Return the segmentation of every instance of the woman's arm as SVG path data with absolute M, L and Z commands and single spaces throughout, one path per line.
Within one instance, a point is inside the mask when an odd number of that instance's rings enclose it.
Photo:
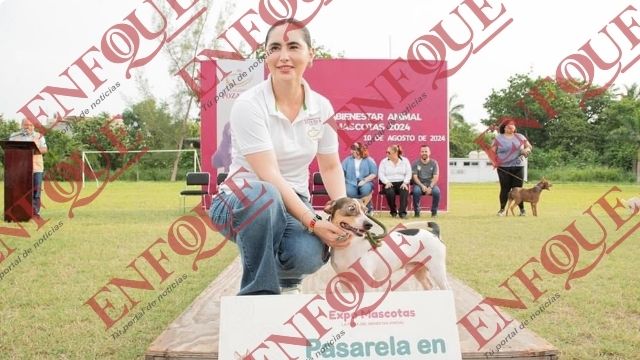
M 275 155 L 271 150 L 249 154 L 244 156 L 257 176 L 262 180 L 270 183 L 276 187 L 280 193 L 287 211 L 304 225 L 308 227 L 315 215 L 302 201 L 295 192 L 284 179 L 279 171 Z M 323 166 L 320 164 L 320 170 L 324 180 L 330 180 L 324 184 L 332 199 L 336 198 L 333 196 L 345 197 L 345 191 L 344 178 L 337 154 L 335 154 L 335 162 L 330 166 L 325 165 L 324 172 L 329 171 L 329 173 L 323 173 Z M 336 241 L 337 237 L 345 232 L 328 221 L 317 221 L 314 228 L 314 233 L 327 245 L 333 247 L 344 247 L 349 245 L 350 241 L 350 237 L 345 241 Z M 341 179 L 341 184 L 336 184 L 335 178 Z M 319 165 L 322 161 L 319 154 L 318 159 Z
M 268 150 L 245 155 L 245 158 L 259 179 L 275 186 L 281 195 L 286 208 L 290 214 L 300 221 L 303 225 L 308 226 L 313 216 L 309 210 L 288 183 L 283 178 L 279 170 L 275 154 L 272 150 Z
M 521 138 L 522 144 L 523 142 L 523 147 L 520 153 L 526 157 L 528 157 L 529 156 L 532 150 L 532 146 L 528 140 L 524 135 L 518 134 Z
M 378 173 L 379 181 L 384 184 L 387 185 L 389 182 L 386 176 L 385 169 L 385 160 L 383 159 L 380 164 L 379 168 L 378 169 Z
M 334 153 L 332 154 L 318 154 L 317 157 L 319 168 L 325 187 L 331 199 L 336 200 L 346 196 L 344 173 L 339 161 L 338 153 Z
M 369 157 L 367 157 L 366 160 L 368 162 L 369 166 L 369 175 L 366 176 L 363 180 L 370 182 L 374 180 L 377 176 L 377 167 L 374 161 Z

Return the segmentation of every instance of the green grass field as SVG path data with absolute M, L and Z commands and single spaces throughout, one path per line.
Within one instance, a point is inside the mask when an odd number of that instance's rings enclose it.
M 193 265 L 199 247 L 206 251 L 220 244 L 221 238 L 209 230 L 206 241 L 175 246 L 180 237 L 169 237 L 168 232 L 185 235 L 189 218 L 183 218 L 182 226 L 173 225 L 183 215 L 178 195 L 183 183 L 141 182 L 116 182 L 107 186 L 97 199 L 86 206 L 75 209 L 73 219 L 68 216 L 69 203 L 59 204 L 45 199 L 44 217 L 51 220 L 39 229 L 33 222 L 24 225 L 30 237 L 20 238 L 5 235 L 0 237 L 8 247 L 17 249 L 0 264 L 0 272 L 5 274 L 0 281 L 0 359 L 141 359 L 147 347 L 193 300 L 237 254 L 234 246 L 226 246 L 218 253 Z M 611 188 L 613 184 L 555 184 L 552 191 L 543 193 L 537 219 L 531 216 L 500 218 L 496 217 L 498 184 L 465 185 L 455 184 L 450 187 L 450 209 L 438 219 L 448 251 L 448 270 L 485 296 L 506 297 L 510 294 L 499 286 L 532 257 L 539 259 L 544 243 L 576 221 L 590 242 L 596 242 L 602 234 L 583 213 Z M 542 278 L 534 282 L 544 293 L 536 303 L 526 289 L 511 278 L 510 284 L 528 306 L 526 310 L 507 310 L 519 319 L 526 319 L 552 294 L 558 293 L 562 296 L 528 326 L 560 349 L 562 359 L 640 359 L 640 273 L 637 269 L 637 261 L 640 257 L 640 233 L 635 231 L 582 278 L 571 280 L 571 290 L 563 289 L 567 274 L 552 275 L 537 263 L 525 268 L 527 275 L 534 268 Z M 113 307 L 105 311 L 114 319 L 122 315 L 123 308 L 137 302 L 137 306 L 109 329 L 86 302 L 98 292 L 97 303 L 104 308 L 109 301 Z M 142 279 L 136 270 L 146 278 L 152 289 L 138 290 L 123 287 L 131 301 L 111 284 L 108 291 L 100 291 L 113 278 Z M 638 215 L 617 230 L 613 220 L 602 220 L 607 232 L 607 246 L 640 220 Z M 598 260 L 599 249 L 587 251 L 581 249 L 576 269 L 582 269 Z M 640 195 L 640 185 L 622 185 L 621 198 Z M 95 184 L 88 184 L 81 196 L 87 196 L 96 190 Z M 133 322 L 135 314 L 148 304 L 150 309 Z M 146 256 L 161 259 L 156 262 L 147 260 L 141 255 L 151 247 Z M 594 214 L 604 219 L 605 214 L 594 205 Z M 392 226 L 392 219 L 382 215 L 383 221 Z M 0 253 L 7 254 L 6 248 L 0 242 Z M 166 291 L 179 278 L 185 280 Z M 127 332 L 115 336 L 128 323 Z M 27 257 L 22 256 L 27 249 L 33 250 Z M 165 242 L 171 238 L 175 249 Z M 7 270 L 20 257 L 20 263 Z M 15 228 L 14 224 L 2 224 L 6 227 Z

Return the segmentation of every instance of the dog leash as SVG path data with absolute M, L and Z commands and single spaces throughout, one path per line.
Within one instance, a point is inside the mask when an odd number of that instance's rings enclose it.
M 383 232 L 381 235 L 372 234 L 370 230 L 366 232 L 366 236 L 371 245 L 374 249 L 380 246 L 382 242 L 382 239 L 387 236 L 388 232 L 386 227 L 383 223 L 371 216 L 371 215 L 367 214 L 366 216 L 375 223 L 382 228 Z
M 520 180 L 524 183 L 528 183 L 528 181 L 522 178 L 507 171 L 499 167 L 496 168 L 501 171 L 502 171 L 515 178 Z

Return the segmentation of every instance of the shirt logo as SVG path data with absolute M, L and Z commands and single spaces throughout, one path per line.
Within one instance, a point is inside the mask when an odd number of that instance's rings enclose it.
M 303 120 L 303 123 L 307 126 L 318 126 L 322 124 L 322 122 L 320 118 L 318 117 L 311 117 Z
M 304 125 L 307 127 L 307 135 L 311 140 L 316 141 L 320 139 L 322 131 L 322 122 L 320 117 L 310 117 L 303 120 Z

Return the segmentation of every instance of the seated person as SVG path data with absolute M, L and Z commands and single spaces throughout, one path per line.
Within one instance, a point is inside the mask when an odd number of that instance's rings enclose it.
M 428 195 L 432 196 L 431 216 L 436 218 L 440 197 L 440 190 L 437 184 L 439 176 L 439 169 L 437 161 L 431 158 L 431 154 L 430 147 L 426 145 L 422 145 L 420 152 L 420 158 L 413 163 L 412 168 L 412 173 L 414 185 L 412 189 L 414 212 L 415 217 L 420 217 L 420 201 L 422 195 Z
M 373 209 L 371 201 L 373 189 L 373 180 L 376 178 L 378 170 L 375 162 L 368 154 L 368 150 L 360 142 L 356 142 L 351 147 L 351 155 L 345 158 L 342 162 L 342 167 L 345 175 L 346 189 L 347 196 L 353 198 L 361 199 L 368 209 L 368 214 L 372 213 Z
M 381 161 L 378 174 L 380 182 L 384 184 L 385 190 L 384 190 L 387 203 L 390 209 L 390 213 L 392 217 L 396 217 L 399 213 L 400 218 L 407 218 L 407 205 L 409 184 L 411 179 L 411 165 L 409 161 L 406 157 L 402 157 L 402 150 L 400 145 L 392 145 L 387 150 L 387 157 Z M 399 211 L 396 206 L 395 199 L 396 194 L 400 196 L 400 202 Z

